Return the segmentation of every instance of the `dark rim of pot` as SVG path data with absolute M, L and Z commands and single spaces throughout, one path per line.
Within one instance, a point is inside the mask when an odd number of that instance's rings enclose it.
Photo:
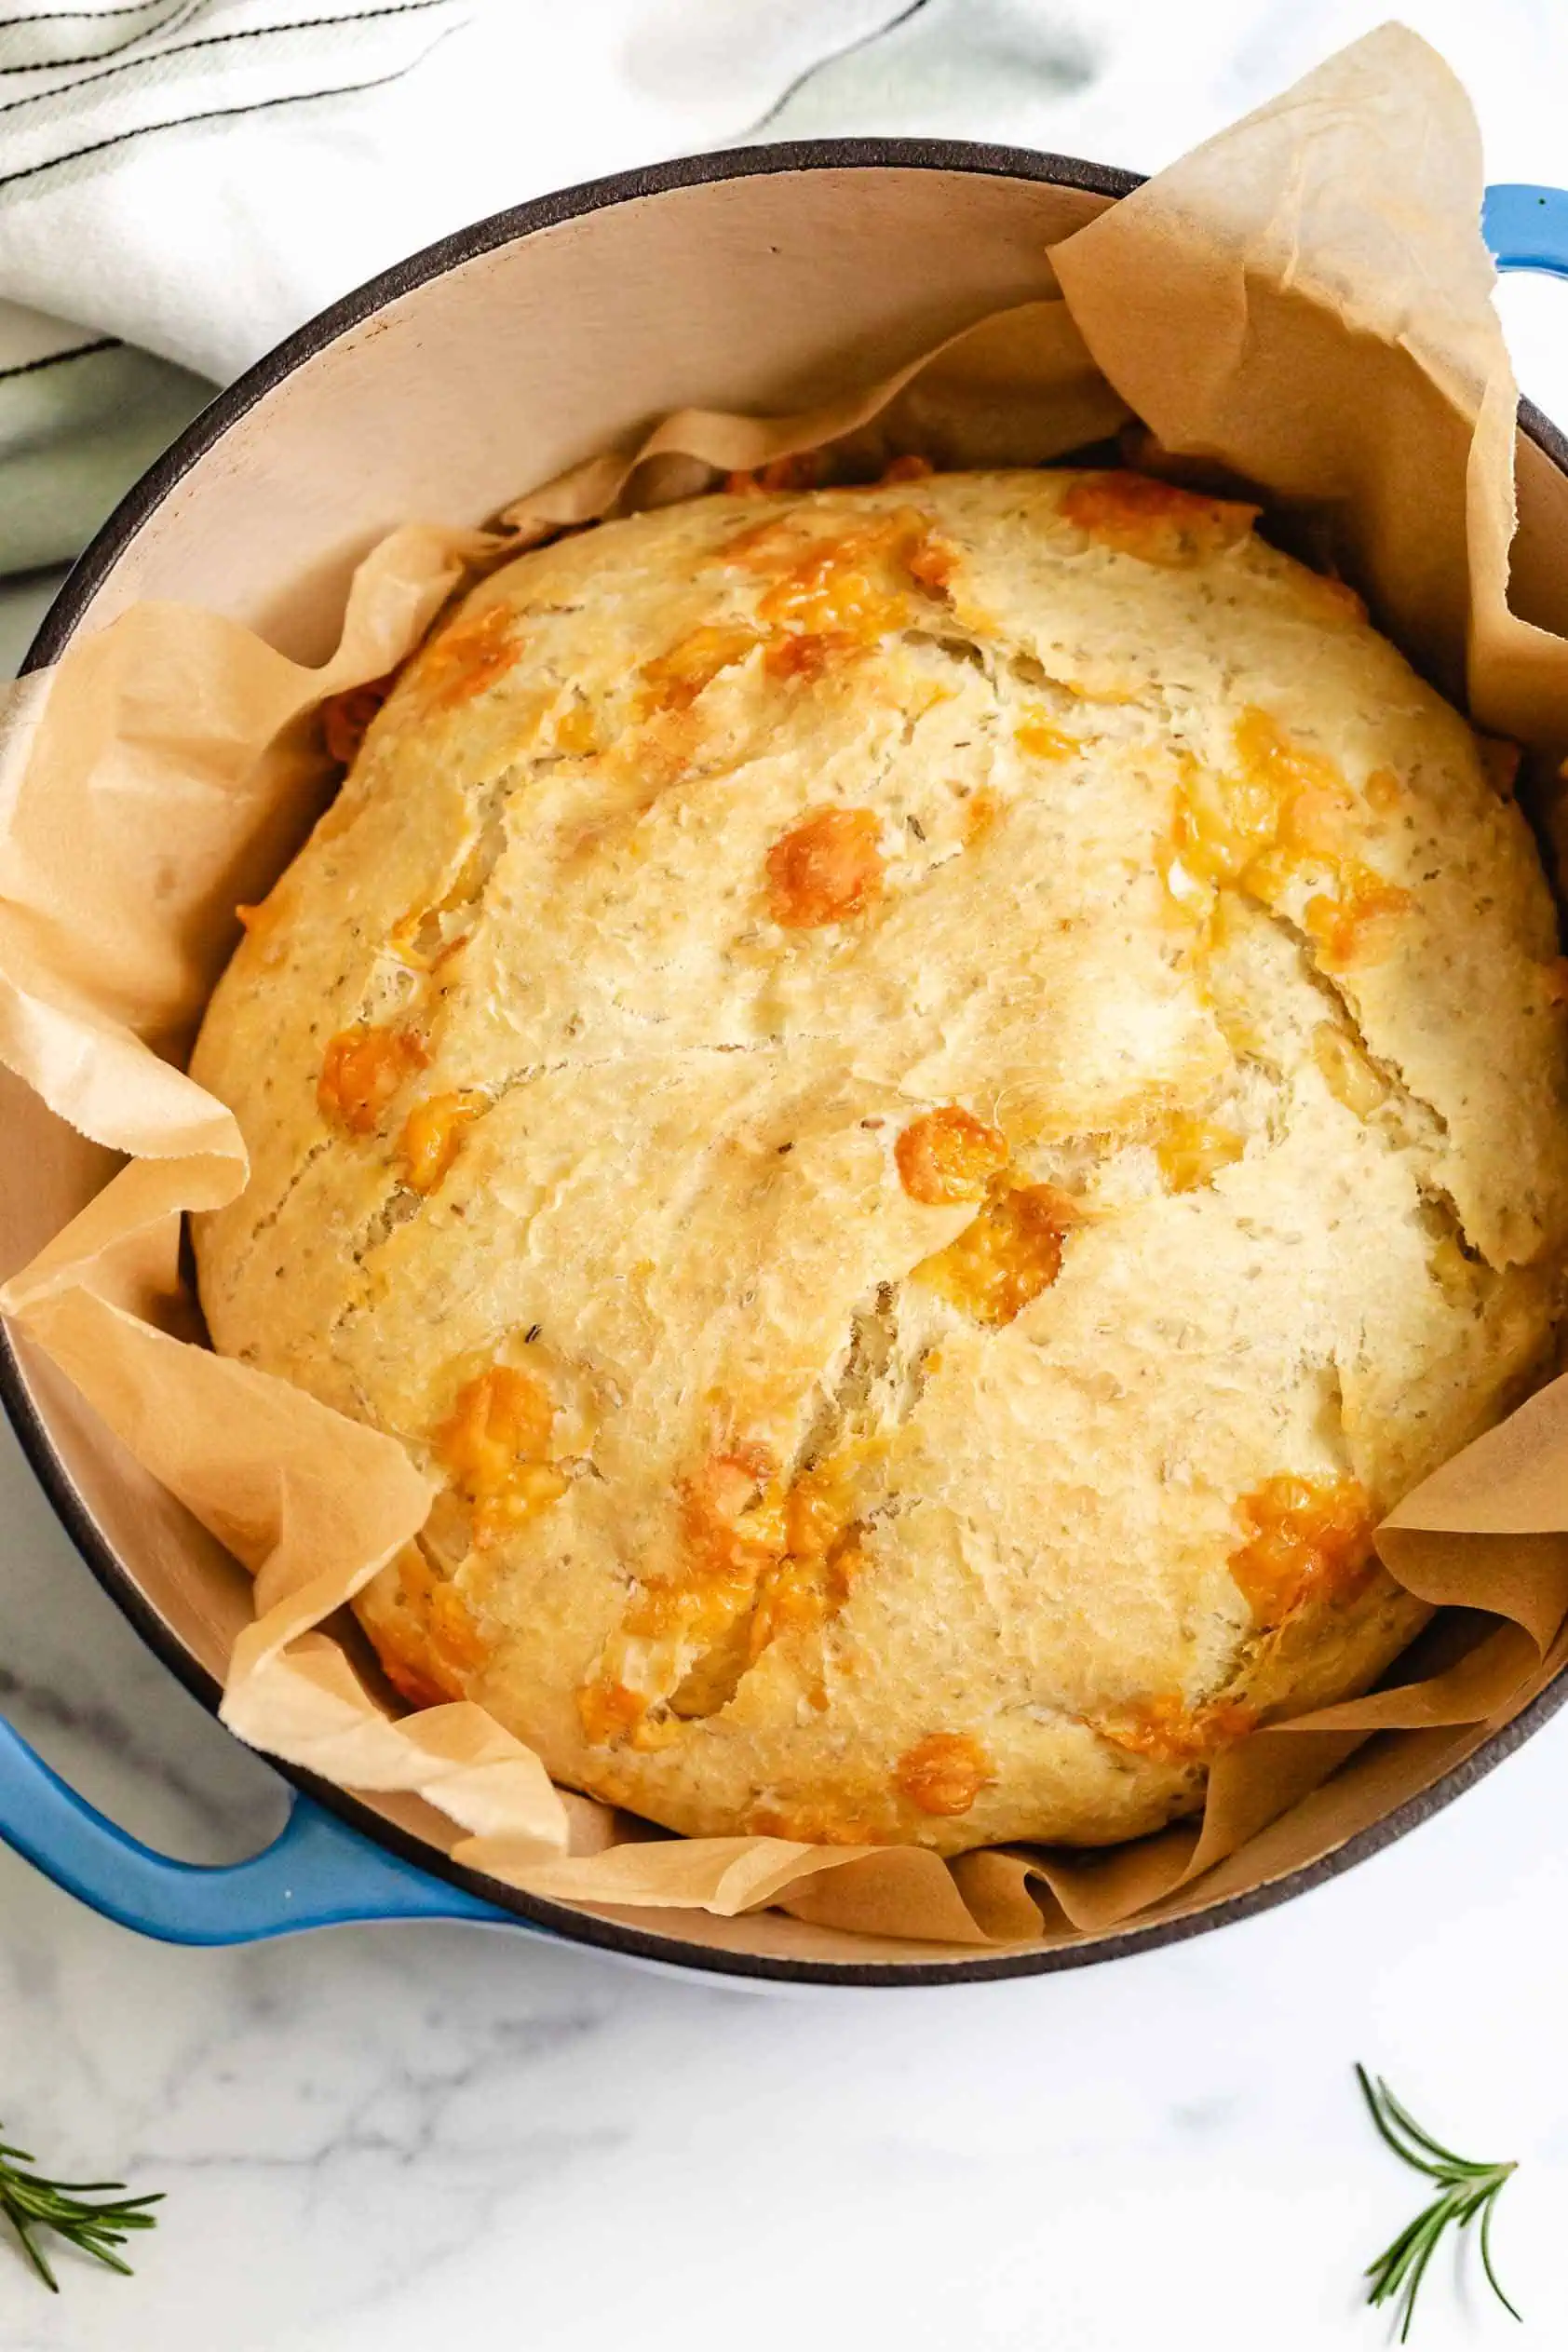
M 187 472 L 252 407 L 299 366 L 389 303 L 489 250 L 601 210 L 731 178 L 822 169 L 890 169 L 966 172 L 1072 187 L 1115 200 L 1142 183 L 1141 175 L 1073 158 L 955 140 L 846 139 L 778 143 L 683 158 L 584 183 L 506 210 L 441 239 L 371 280 L 300 329 L 223 391 L 132 487 L 73 567 L 39 628 L 23 664 L 23 674 L 58 660 L 97 592 L 138 532 Z M 1568 1698 L 1568 1675 L 1561 1676 L 1501 1729 L 1426 1789 L 1312 1864 L 1204 1911 L 1066 1947 L 900 1965 L 795 1960 L 712 1949 L 528 1896 L 463 1868 L 313 1774 L 267 1759 L 290 1783 L 351 1828 L 407 1861 L 558 1938 L 695 1974 L 861 1988 L 921 1987 L 1024 1977 L 1091 1966 L 1170 1945 L 1260 1913 L 1337 1876 L 1431 1818 L 1510 1754 Z M 8 1335 L 0 1327 L 0 1392 L 21 1445 L 52 1506 L 97 1579 L 151 1648 L 206 1709 L 216 1713 L 222 1689 L 155 1610 L 101 1534 L 35 1410 Z M 1568 476 L 1568 440 L 1528 401 L 1520 402 L 1520 425 L 1560 471 Z

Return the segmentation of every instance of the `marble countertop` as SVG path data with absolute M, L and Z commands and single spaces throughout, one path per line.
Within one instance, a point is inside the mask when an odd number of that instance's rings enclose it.
M 61 2255 L 63 2294 L 51 2300 L 0 2247 L 0 2344 L 9 2352 L 411 2352 L 434 2343 L 684 2352 L 693 2342 L 912 2352 L 1129 2352 L 1133 2345 L 1305 2352 L 1387 2339 L 1382 2318 L 1358 2307 L 1358 2271 L 1416 2208 L 1420 2187 L 1377 2143 L 1356 2099 L 1353 2060 L 1386 2073 L 1420 2115 L 1467 2150 L 1521 2159 L 1497 2221 L 1495 2256 L 1537 2342 L 1568 2323 L 1559 2231 L 1568 2202 L 1568 2098 L 1561 1953 L 1568 1942 L 1567 1710 L 1454 1807 L 1350 1875 L 1251 1922 L 1139 1959 L 1021 1984 L 787 1998 L 674 1981 L 519 1935 L 440 1926 L 345 1929 L 243 1952 L 183 1952 L 148 1944 L 94 1917 L 0 1848 L 0 2120 L 54 2171 L 121 2174 L 169 2197 L 129 2282 Z M 768 130 L 931 128 L 1156 165 L 1384 13 L 1349 0 L 1290 8 L 1213 0 L 1182 12 L 1110 0 L 1100 10 L 986 0 L 901 9 L 855 0 L 856 23 L 898 25 L 796 88 Z M 76 1557 L 6 1431 L 0 1454 L 0 1709 L 74 1782 L 138 1833 L 198 1861 L 252 1851 L 282 1816 L 277 1781 L 213 1724 L 146 1653 Z M 1568 35 L 1554 0 L 1503 0 L 1484 12 L 1435 0 L 1402 12 L 1453 57 L 1479 98 L 1493 178 L 1568 178 Z M 1568 420 L 1568 286 L 1508 287 L 1504 307 L 1526 390 Z M 1426 2352 L 1507 2337 L 1511 2324 L 1440 2255 L 1416 2330 Z M 669 37 L 738 40 L 737 0 L 667 0 Z M 0 599 L 0 662 L 20 651 L 49 585 L 34 581 Z M 1023 34 L 1047 25 L 1055 74 L 1021 70 Z M 1119 47 L 1103 71 L 1085 26 L 1114 23 Z

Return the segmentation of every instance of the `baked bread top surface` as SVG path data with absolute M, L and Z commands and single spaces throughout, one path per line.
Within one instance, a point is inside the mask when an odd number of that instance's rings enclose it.
M 394 1680 L 416 1699 L 467 1693 L 538 1747 L 555 1776 L 682 1830 L 971 1845 L 1017 1836 L 1104 1843 L 1192 1809 L 1210 1757 L 1256 1719 L 1363 1687 L 1411 1636 L 1420 1614 L 1368 1558 L 1375 1517 L 1518 1396 L 1547 1343 L 1568 1204 L 1568 1100 L 1556 920 L 1532 838 L 1468 727 L 1362 619 L 1353 599 L 1258 538 L 1249 511 L 1127 476 L 1050 471 L 943 476 L 848 491 L 709 497 L 598 527 L 526 555 L 477 588 L 403 671 L 331 810 L 251 925 L 210 1005 L 192 1071 L 237 1111 L 253 1162 L 245 1195 L 196 1227 L 202 1297 L 214 1343 L 396 1434 L 445 1487 L 425 1535 L 359 1603 Z

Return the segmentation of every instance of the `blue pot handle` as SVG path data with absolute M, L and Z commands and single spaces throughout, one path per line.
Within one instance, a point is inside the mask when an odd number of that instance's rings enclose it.
M 0 1837 L 61 1886 L 104 1915 L 142 1934 L 169 1942 L 203 1945 L 238 1944 L 348 1922 L 415 1919 L 458 1920 L 520 1928 L 528 1923 L 379 1849 L 307 1800 L 294 1797 L 283 1832 L 264 1851 L 237 1864 L 215 1867 L 187 1864 L 158 1854 L 121 1830 L 67 1787 L 9 1724 L 0 1718 Z
M 1500 183 L 1485 191 L 1482 213 L 1483 237 L 1499 272 L 1532 271 L 1568 277 L 1568 191 L 1527 183 Z

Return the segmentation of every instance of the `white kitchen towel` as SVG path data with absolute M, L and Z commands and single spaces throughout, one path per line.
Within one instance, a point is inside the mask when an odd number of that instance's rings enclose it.
M 661 156 L 742 141 L 843 132 L 927 132 L 1036 145 L 1153 169 L 1382 19 L 1381 0 L 0 0 L 0 573 L 46 564 L 74 551 L 124 487 L 206 397 L 324 304 L 435 237 L 545 190 Z M 1400 13 L 1446 52 L 1478 99 L 1495 176 L 1549 179 L 1568 170 L 1568 9 L 1560 0 L 1408 0 Z M 1552 294 L 1567 330 L 1568 288 Z
M 318 8 L 251 0 L 95 0 L 85 7 L 24 9 L 0 19 L 0 241 L 9 264 L 0 274 L 12 299 L 0 304 L 0 571 L 25 570 L 56 561 L 79 546 L 123 489 L 206 400 L 211 374 L 226 372 L 224 344 L 210 331 L 223 313 L 250 307 L 234 273 L 191 269 L 191 239 L 178 225 L 182 204 L 212 212 L 230 163 L 214 141 L 244 121 L 357 101 L 416 71 L 469 16 L 464 0 L 337 0 Z M 185 186 L 161 193 L 144 160 L 160 143 L 204 134 L 203 150 L 186 155 Z M 287 144 L 263 139 L 254 148 L 249 201 L 268 207 L 270 178 L 288 169 Z M 40 279 L 47 308 L 23 299 Z

